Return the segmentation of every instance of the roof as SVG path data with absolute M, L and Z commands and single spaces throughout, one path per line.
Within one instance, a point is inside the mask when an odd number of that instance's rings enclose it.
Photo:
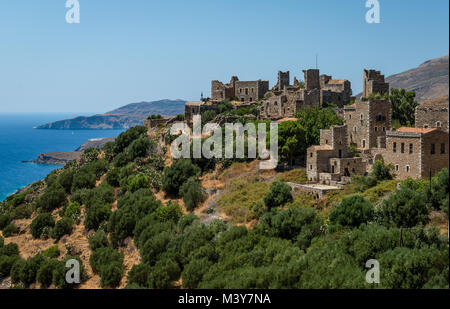
M 401 127 L 397 129 L 397 132 L 414 133 L 422 133 L 424 134 L 437 130 L 436 128 L 417 128 L 405 127 Z
M 296 121 L 299 119 L 295 118 L 283 118 L 276 121 L 279 123 L 290 121 Z

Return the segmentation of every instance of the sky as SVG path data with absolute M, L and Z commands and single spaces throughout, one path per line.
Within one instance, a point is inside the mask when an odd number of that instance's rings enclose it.
M 232 75 L 238 75 L 241 80 L 269 80 L 271 87 L 275 84 L 278 70 L 291 71 L 291 83 L 294 76 L 303 80 L 302 69 L 315 68 L 318 54 L 318 66 L 322 73 L 337 79 L 351 80 L 354 95 L 362 90 L 362 72 L 364 68 L 380 70 L 387 76 L 415 67 L 427 60 L 448 54 L 449 38 L 449 0 L 380 0 L 380 23 L 366 23 L 366 0 L 160 0 L 80 0 L 80 24 L 66 23 L 66 0 L 0 0 L 0 112 L 47 112 L 102 113 L 130 103 L 163 99 L 199 100 L 201 93 L 209 97 L 211 80 L 229 81 Z

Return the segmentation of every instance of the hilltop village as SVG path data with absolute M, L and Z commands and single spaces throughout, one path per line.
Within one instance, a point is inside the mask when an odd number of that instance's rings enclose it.
M 167 118 L 157 115 L 150 115 L 143 126 L 134 126 L 100 147 L 90 144 L 89 148 L 79 151 L 80 157 L 51 172 L 45 179 L 29 185 L 0 203 L 0 288 L 52 288 L 205 289 L 268 288 L 287 289 L 310 288 L 374 288 L 366 280 L 367 260 L 377 259 L 383 270 L 380 288 L 448 288 L 448 180 L 448 99 L 427 101 L 416 104 L 413 93 L 390 88 L 380 71 L 363 70 L 364 87 L 361 99 L 353 96 L 350 81 L 320 74 L 318 70 L 304 70 L 304 81 L 294 78 L 292 86 L 289 72 L 279 72 L 277 84 L 270 89 L 268 81 L 241 81 L 234 76 L 228 84 L 212 80 L 211 98 L 185 104 L 185 114 Z M 192 127 L 195 115 L 201 115 L 202 124 L 257 123 L 263 127 L 278 123 L 279 164 L 271 169 L 261 168 L 262 158 L 247 157 L 174 159 L 171 144 L 177 137 L 169 133 L 174 123 Z M 67 262 L 81 265 L 79 283 L 66 281 Z M 207 143 L 210 136 L 203 134 L 196 142 Z M 184 143 L 195 150 L 194 137 Z M 397 109 L 399 105 L 407 105 L 405 111 Z
M 393 167 L 396 178 L 400 180 L 408 178 L 428 178 L 449 165 L 449 143 L 448 102 L 424 101 L 416 107 L 415 118 L 416 122 L 415 127 L 401 127 L 393 129 L 391 103 L 388 97 L 391 88 L 380 71 L 363 69 L 363 90 L 362 97 L 358 99 L 353 95 L 350 81 L 345 79 L 335 79 L 331 76 L 320 73 L 318 69 L 303 70 L 304 80 L 300 82 L 295 76 L 291 86 L 290 72 L 279 71 L 277 84 L 270 89 L 268 81 L 261 80 L 251 81 L 240 81 L 237 76 L 233 76 L 228 84 L 215 80 L 211 81 L 211 97 L 198 102 L 188 102 L 185 107 L 184 121 L 191 126 L 194 115 L 200 115 L 211 110 L 218 111 L 221 102 L 228 100 L 236 110 L 244 107 L 257 109 L 257 115 L 244 115 L 243 118 L 283 122 L 296 120 L 295 116 L 299 110 L 311 107 L 334 107 L 334 111 L 343 120 L 344 125 L 331 127 L 320 131 L 320 145 L 314 145 L 307 149 L 306 164 L 309 189 L 313 184 L 330 185 L 341 185 L 350 183 L 353 175 L 363 175 L 371 172 L 373 164 L 379 160 Z M 171 124 L 176 118 L 146 120 L 146 125 L 150 130 L 161 124 Z M 236 121 L 236 117 L 224 117 L 220 114 L 211 121 L 221 124 Z M 358 156 L 354 155 L 356 149 Z

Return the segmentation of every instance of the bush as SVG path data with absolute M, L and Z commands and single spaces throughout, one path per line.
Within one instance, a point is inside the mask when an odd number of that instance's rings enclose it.
M 341 203 L 333 208 L 329 216 L 330 222 L 330 231 L 334 231 L 340 227 L 347 227 L 351 228 L 358 227 L 362 224 L 373 220 L 374 216 L 374 208 L 370 202 L 363 197 L 359 195 L 354 195 L 343 199 Z
M 89 238 L 89 246 L 92 251 L 94 251 L 100 248 L 107 247 L 109 246 L 108 239 L 106 234 L 105 231 L 104 231 L 100 229 L 93 235 L 90 237 Z
M 87 209 L 85 221 L 85 226 L 88 230 L 92 229 L 96 230 L 103 222 L 108 221 L 109 218 L 111 214 L 111 210 L 110 205 L 104 204 L 100 205 L 95 205 L 91 206 Z
M 0 249 L 4 247 L 4 238 L 0 236 Z
M 0 256 L 0 278 L 5 278 L 10 276 L 11 270 L 14 264 L 18 258 L 18 256 L 9 256 L 3 255 L 5 256 Z
M 180 194 L 183 198 L 186 208 L 189 212 L 193 210 L 206 199 L 207 196 L 203 188 L 200 183 L 195 177 L 190 177 L 180 188 Z
M 60 250 L 58 246 L 59 245 L 55 245 L 50 247 L 43 252 L 43 255 L 49 258 L 54 259 L 58 258 L 60 255 Z
M 151 269 L 150 266 L 144 263 L 140 263 L 142 264 L 134 265 L 132 268 L 129 272 L 128 275 L 127 281 L 127 285 L 136 284 L 142 287 L 146 287 L 148 284 L 148 277 L 150 273 Z
M 355 185 L 355 190 L 358 192 L 363 192 L 371 188 L 377 186 L 378 182 L 376 177 L 371 175 L 357 175 L 352 177 L 352 181 Z
M 179 195 L 180 188 L 189 178 L 199 176 L 201 172 L 200 168 L 195 165 L 188 159 L 181 159 L 172 164 L 171 166 L 164 169 L 164 175 L 162 181 L 162 187 L 164 191 L 168 194 L 173 195 Z
M 7 226 L 9 225 L 12 219 L 9 215 L 5 214 L 1 214 L 0 217 L 0 230 L 2 230 Z
M 136 159 L 136 158 L 140 158 L 147 157 L 150 153 L 152 146 L 152 141 L 146 136 L 144 136 L 137 139 L 131 143 L 128 149 L 128 159 L 132 161 Z
M 71 191 L 74 192 L 77 190 L 82 189 L 90 189 L 94 187 L 95 187 L 96 182 L 97 178 L 94 172 L 85 170 L 86 169 L 81 169 L 74 175 L 73 179 L 73 183 Z
M 102 287 L 106 287 L 115 288 L 119 286 L 124 272 L 123 266 L 121 263 L 113 262 L 115 263 L 108 264 L 101 268 L 100 273 L 101 281 L 101 285 Z
M 165 222 L 170 221 L 177 223 L 182 216 L 183 215 L 182 210 L 180 205 L 176 202 L 169 201 L 166 206 L 162 206 L 158 207 L 155 213 L 156 218 L 161 222 Z
M 120 169 L 116 168 L 113 168 L 107 173 L 106 178 L 106 182 L 113 187 L 119 187 L 120 183 Z
M 20 275 L 21 281 L 22 282 L 27 286 L 37 281 L 36 280 L 37 273 L 45 259 L 43 255 L 39 254 L 27 260 L 26 261 L 24 267 L 23 267 Z
M 12 283 L 16 284 L 22 281 L 22 273 L 26 263 L 26 261 L 20 258 L 16 260 L 11 269 L 11 272 L 10 272 Z
M 150 288 L 155 289 L 167 289 L 173 287 L 173 282 L 179 278 L 180 274 L 180 269 L 177 263 L 172 259 L 164 259 L 157 262 L 153 268 L 151 273 L 148 279 L 148 284 Z
M 376 161 L 373 165 L 372 175 L 379 181 L 386 180 L 391 180 L 393 177 L 391 173 L 392 169 L 394 168 L 390 165 L 385 165 L 384 160 L 385 159 L 381 159 Z
M 17 244 L 13 243 L 8 243 L 10 244 L 4 245 L 0 248 L 0 256 L 15 256 L 19 255 L 19 249 Z
M 33 211 L 32 211 L 31 207 L 28 206 L 24 204 L 23 204 L 14 208 L 11 212 L 11 217 L 13 220 L 24 219 L 29 219 L 31 216 Z
M 37 207 L 41 209 L 44 212 L 50 212 L 56 209 L 65 205 L 67 201 L 65 189 L 57 182 L 56 182 L 46 189 L 44 193 L 40 198 L 37 203 Z
M 91 255 L 90 260 L 90 264 L 94 273 L 100 273 L 101 269 L 106 265 L 114 263 L 117 263 L 122 264 L 123 262 L 123 254 L 109 247 L 103 247 L 96 249 Z
M 428 219 L 428 211 L 424 194 L 408 189 L 401 189 L 396 191 L 392 194 L 383 202 L 381 211 L 383 223 L 388 226 L 407 227 L 413 227 L 419 224 L 425 224 Z
M 3 229 L 3 236 L 6 237 L 10 237 L 15 235 L 18 234 L 19 230 L 18 229 L 15 225 L 11 223 Z
M 266 206 L 269 210 L 276 207 L 281 206 L 285 204 L 293 201 L 293 198 L 291 192 L 291 188 L 287 184 L 283 182 L 276 181 L 272 183 L 269 193 L 264 197 L 264 202 Z
M 98 273 L 101 278 L 101 283 L 102 287 L 111 287 L 113 288 L 119 286 L 124 271 L 123 266 L 123 254 L 111 248 L 107 247 L 103 247 L 94 251 L 90 258 L 90 264 L 94 273 Z
M 81 207 L 79 203 L 77 202 L 73 202 L 66 206 L 64 213 L 64 216 L 71 219 L 75 221 L 78 221 L 81 213 Z
M 32 222 L 30 226 L 30 231 L 33 237 L 36 239 L 40 238 L 42 235 L 45 227 L 53 228 L 55 224 L 55 223 L 54 219 L 50 213 L 45 213 L 37 216 Z
M 63 218 L 57 222 L 52 230 L 51 235 L 51 237 L 58 241 L 62 236 L 71 234 L 73 230 L 73 220 L 70 218 Z
M 57 260 L 51 259 L 50 259 L 43 261 L 38 271 L 37 272 L 36 278 L 37 282 L 41 283 L 41 288 L 46 288 L 50 286 L 53 282 L 53 274 L 56 268 L 59 266 L 60 262 Z
M 134 192 L 140 189 L 150 188 L 150 177 L 142 173 L 139 173 L 139 174 L 133 177 L 129 182 L 127 186 L 127 190 L 130 192 Z
M 70 168 L 63 171 L 58 178 L 58 181 L 64 189 L 65 189 L 66 193 L 71 193 L 72 186 L 75 173 L 74 169 Z
M 133 127 L 122 133 L 116 138 L 115 143 L 114 153 L 117 155 L 125 150 L 132 142 L 140 137 L 145 135 L 147 132 L 147 128 L 144 126 L 135 126 L 137 127 Z
M 204 275 L 209 269 L 213 264 L 212 262 L 205 258 L 197 260 L 194 260 L 188 264 L 185 268 L 182 273 L 183 287 L 189 289 L 194 289 L 198 288 L 199 283 L 201 282 Z
M 431 189 L 427 187 L 427 193 L 430 198 L 432 207 L 438 210 L 441 210 L 449 214 L 449 186 L 450 188 L 449 179 L 449 169 L 444 169 L 437 173 L 436 173 L 432 180 Z

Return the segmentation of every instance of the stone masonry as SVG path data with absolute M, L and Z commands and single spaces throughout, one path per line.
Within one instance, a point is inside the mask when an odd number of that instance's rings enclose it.
M 449 133 L 449 96 L 428 100 L 421 102 L 416 108 L 415 114 L 416 128 L 440 128 L 445 131 Z

